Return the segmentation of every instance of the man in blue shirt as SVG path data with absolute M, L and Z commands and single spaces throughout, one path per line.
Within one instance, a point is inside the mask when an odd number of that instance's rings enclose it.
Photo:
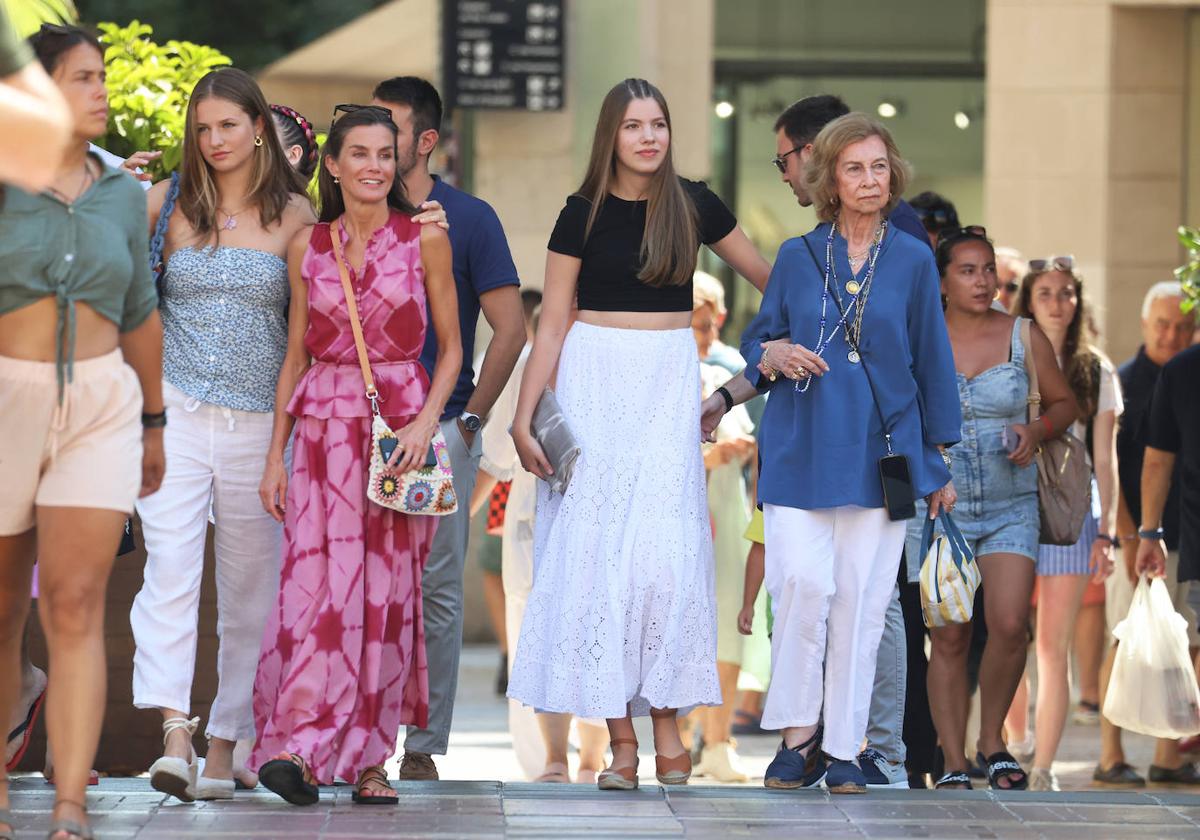
M 429 716 L 427 728 L 408 727 L 400 773 L 401 780 L 433 780 L 439 777 L 431 755 L 446 753 L 456 691 L 463 622 L 463 577 L 469 525 L 469 505 L 481 454 L 478 431 L 511 374 L 526 339 L 517 273 L 500 221 L 489 204 L 453 187 L 428 171 L 429 158 L 438 141 L 442 112 L 440 95 L 428 81 L 412 76 L 392 78 L 376 86 L 372 103 L 389 109 L 398 128 L 398 171 L 412 203 L 436 200 L 444 207 L 449 222 L 463 346 L 463 367 L 442 418 L 442 429 L 451 453 L 455 489 L 459 502 L 457 513 L 441 519 L 422 577 L 425 637 L 428 664 Z M 481 309 L 494 334 L 483 358 L 476 386 L 473 368 L 475 331 Z M 436 338 L 430 330 L 420 360 L 430 372 L 436 355 Z

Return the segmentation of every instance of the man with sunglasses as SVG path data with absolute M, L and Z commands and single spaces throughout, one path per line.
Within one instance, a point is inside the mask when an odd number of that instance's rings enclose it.
M 1020 287 L 1020 283 L 1029 267 L 1019 251 L 1011 247 L 997 246 L 995 250 L 998 285 L 997 302 L 999 308 L 1006 312 L 1010 312 Z
M 777 155 L 772 160 L 782 179 L 792 190 L 800 206 L 809 207 L 813 203 L 803 185 L 803 167 L 812 154 L 813 141 L 826 124 L 850 112 L 849 106 L 839 97 L 834 95 L 818 95 L 799 100 L 787 108 L 778 118 L 774 126 L 777 144 Z M 907 202 L 900 200 L 888 218 L 889 224 L 925 242 L 929 241 L 919 216 Z
M 480 429 L 509 378 L 527 338 L 518 276 L 501 223 L 490 204 L 453 187 L 429 171 L 429 159 L 438 142 L 443 105 L 435 87 L 424 79 L 408 76 L 388 79 L 374 88 L 372 104 L 389 110 L 398 129 L 397 174 L 404 182 L 409 200 L 418 205 L 428 199 L 440 202 L 447 213 L 459 307 L 464 364 L 454 391 L 446 405 L 441 427 L 451 453 L 455 491 L 460 501 L 457 513 L 441 518 L 422 577 L 425 636 L 428 666 L 429 716 L 427 728 L 408 727 L 399 776 L 404 780 L 435 780 L 439 777 L 432 756 L 446 754 L 457 683 L 463 624 L 463 579 L 469 527 L 469 506 L 481 456 Z M 476 326 L 481 311 L 493 332 L 476 379 L 473 367 Z M 431 330 L 420 360 L 431 371 L 438 350 Z

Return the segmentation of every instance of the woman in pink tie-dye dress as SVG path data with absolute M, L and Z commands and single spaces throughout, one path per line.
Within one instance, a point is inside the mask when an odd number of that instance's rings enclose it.
M 365 108 L 342 117 L 330 132 L 321 180 L 322 222 L 294 241 L 289 253 L 292 293 L 289 348 L 280 377 L 275 432 L 262 485 L 264 506 L 284 522 L 284 553 L 278 602 L 266 629 L 254 690 L 254 712 L 258 739 L 248 766 L 259 767 L 262 783 L 295 805 L 317 802 L 317 783 L 358 779 L 355 801 L 395 802 L 381 765 L 394 753 L 400 726 L 427 724 L 427 680 L 422 617 L 421 576 L 437 519 L 401 514 L 370 502 L 366 494 L 372 415 L 356 353 L 346 302 L 332 245 L 330 221 L 340 220 L 341 240 L 379 395 L 379 407 L 405 451 L 399 466 L 422 461 L 460 364 L 461 351 L 448 239 L 438 226 L 417 224 L 395 173 L 395 125 L 375 109 Z M 426 336 L 427 297 L 440 351 L 431 382 L 418 360 Z M 283 453 L 294 417 L 290 484 L 283 470 Z

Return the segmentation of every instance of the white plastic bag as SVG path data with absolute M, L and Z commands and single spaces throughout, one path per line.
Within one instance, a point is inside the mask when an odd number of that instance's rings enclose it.
M 1165 584 L 1161 579 L 1148 580 L 1144 575 L 1138 582 L 1128 614 L 1112 631 L 1119 643 L 1103 710 L 1105 717 L 1121 728 L 1160 738 L 1176 739 L 1200 733 L 1200 691 L 1189 655 L 1187 622 L 1174 608 Z

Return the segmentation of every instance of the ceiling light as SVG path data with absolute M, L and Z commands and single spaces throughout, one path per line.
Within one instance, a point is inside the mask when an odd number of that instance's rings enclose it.
M 735 109 L 733 104 L 727 101 L 723 100 L 716 103 L 714 107 L 714 111 L 717 117 L 721 119 L 727 119 L 733 115 Z
M 966 130 L 971 125 L 971 118 L 965 111 L 961 110 L 955 112 L 953 119 L 955 126 L 961 130 Z
M 897 105 L 890 101 L 885 100 L 880 102 L 877 108 L 877 112 L 880 117 L 887 119 L 893 118 L 897 116 L 899 112 Z

